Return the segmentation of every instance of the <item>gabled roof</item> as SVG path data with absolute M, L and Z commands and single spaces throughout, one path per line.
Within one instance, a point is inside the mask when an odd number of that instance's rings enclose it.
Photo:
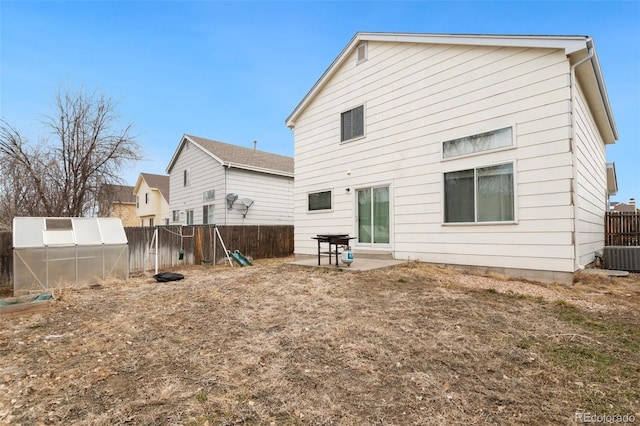
M 100 196 L 102 200 L 106 201 L 111 204 L 113 203 L 124 204 L 135 204 L 136 200 L 135 196 L 133 192 L 134 188 L 133 186 L 118 185 L 112 184 L 105 184 L 101 186 Z
M 480 35 L 444 34 L 389 33 L 357 32 L 351 40 L 311 89 L 300 102 L 285 121 L 286 125 L 293 129 L 296 121 L 300 114 L 322 89 L 335 73 L 362 41 L 394 42 L 465 45 L 511 47 L 542 48 L 563 49 L 566 55 L 574 56 L 578 59 L 583 59 L 579 56 L 590 58 L 593 70 L 595 90 L 601 98 L 595 112 L 601 114 L 601 122 L 606 122 L 609 127 L 607 134 L 607 143 L 613 143 L 618 137 L 617 130 L 609 102 L 592 38 L 587 36 L 518 35 Z M 593 56 L 586 56 L 593 51 Z
M 185 133 L 167 168 L 167 173 L 170 173 L 180 153 L 187 142 L 192 144 L 214 159 L 222 165 L 226 167 L 243 169 L 258 172 L 293 177 L 294 169 L 294 161 L 292 157 L 269 153 L 255 149 L 252 149 L 186 134 Z
M 169 201 L 169 193 L 170 181 L 169 176 L 165 175 L 152 174 L 148 173 L 140 173 L 135 186 L 134 190 L 134 194 L 137 194 L 140 186 L 143 179 L 151 189 L 157 189 L 162 195 L 167 202 Z

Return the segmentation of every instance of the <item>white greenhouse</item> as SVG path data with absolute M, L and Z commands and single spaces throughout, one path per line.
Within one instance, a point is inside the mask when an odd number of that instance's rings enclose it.
M 128 279 L 129 268 L 128 257 L 128 242 L 121 220 L 117 218 L 67 218 L 15 217 L 13 223 L 13 266 L 14 296 L 32 292 L 47 291 L 52 288 L 62 288 L 109 278 Z

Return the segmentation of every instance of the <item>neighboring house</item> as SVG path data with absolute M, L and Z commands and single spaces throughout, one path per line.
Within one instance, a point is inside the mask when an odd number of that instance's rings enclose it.
M 122 185 L 113 185 L 110 184 L 101 186 L 99 197 L 99 217 L 116 217 L 120 218 L 124 227 L 133 227 L 140 226 L 140 220 L 136 213 L 136 201 L 133 192 L 134 187 Z
M 293 225 L 293 158 L 269 153 L 257 150 L 257 142 L 252 149 L 184 134 L 167 168 L 167 172 L 170 176 L 170 224 L 267 225 Z
M 136 198 L 136 212 L 141 221 L 140 225 L 152 227 L 156 225 L 168 225 L 170 217 L 169 202 L 169 176 L 145 173 L 140 173 L 133 191 Z
M 615 212 L 629 212 L 633 213 L 638 211 L 636 204 L 636 200 L 632 197 L 627 204 L 620 202 L 611 202 L 610 205 L 610 211 Z
M 508 36 L 357 33 L 285 121 L 294 132 L 295 154 L 295 256 L 313 256 L 318 250 L 313 236 L 323 233 L 347 233 L 354 237 L 352 248 L 355 256 L 386 255 L 398 259 L 465 266 L 544 281 L 570 282 L 574 271 L 595 261 L 594 253 L 604 247 L 604 215 L 607 209 L 608 187 L 605 147 L 618 137 L 593 40 L 583 36 Z

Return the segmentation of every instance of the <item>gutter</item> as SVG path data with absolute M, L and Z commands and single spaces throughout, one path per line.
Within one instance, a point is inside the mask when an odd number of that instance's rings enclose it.
M 586 42 L 588 52 L 587 56 L 571 66 L 570 73 L 570 87 L 571 97 L 570 102 L 571 108 L 570 112 L 571 116 L 571 122 L 570 149 L 572 160 L 572 172 L 571 195 L 571 200 L 573 204 L 574 216 L 573 223 L 572 240 L 574 251 L 574 272 L 586 268 L 579 264 L 579 245 L 577 240 L 578 236 L 579 204 L 578 190 L 577 153 L 577 149 L 575 145 L 576 141 L 576 110 L 575 106 L 576 100 L 576 68 L 584 63 L 593 59 L 595 52 L 592 38 L 588 38 Z

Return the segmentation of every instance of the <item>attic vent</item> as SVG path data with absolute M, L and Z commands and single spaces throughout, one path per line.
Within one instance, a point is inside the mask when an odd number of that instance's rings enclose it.
M 357 48 L 357 63 L 360 63 L 367 60 L 367 43 L 365 42 L 366 43 L 361 43 Z

